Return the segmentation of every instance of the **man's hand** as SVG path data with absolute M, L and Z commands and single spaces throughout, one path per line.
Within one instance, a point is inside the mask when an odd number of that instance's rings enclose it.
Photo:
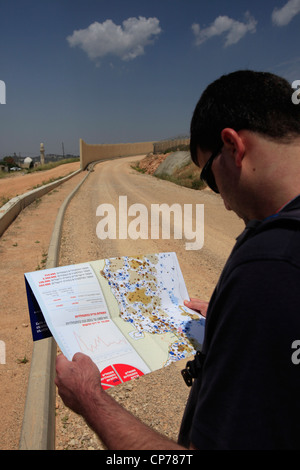
M 62 355 L 57 356 L 56 367 L 57 375 L 55 380 L 59 393 L 65 404 L 75 412 L 81 415 L 102 441 L 108 449 L 119 450 L 187 450 L 168 438 L 163 436 L 147 426 L 135 417 L 114 400 L 110 395 L 104 392 L 101 386 L 101 378 L 100 373 L 97 367 L 89 357 L 81 353 L 76 353 L 70 362 Z
M 66 406 L 67 406 L 77 413 L 83 415 L 85 414 L 84 406 L 89 403 L 89 399 L 97 395 L 101 388 L 101 380 L 100 371 L 92 360 L 87 356 L 81 353 L 76 353 L 73 357 L 72 361 L 67 360 L 62 354 L 57 357 L 56 364 L 56 374 L 55 384 L 57 385 L 59 394 Z
M 206 313 L 208 308 L 208 302 L 199 300 L 200 299 L 192 298 L 191 297 L 190 301 L 184 301 L 184 305 L 191 309 L 196 311 L 200 313 L 202 316 L 206 317 Z

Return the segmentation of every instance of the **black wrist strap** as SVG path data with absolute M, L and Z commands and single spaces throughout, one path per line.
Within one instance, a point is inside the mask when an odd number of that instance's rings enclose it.
M 193 380 L 195 378 L 200 377 L 201 372 L 203 365 L 205 356 L 201 351 L 197 351 L 197 352 L 192 361 L 188 361 L 186 365 L 186 368 L 181 371 L 181 373 L 185 382 L 188 387 L 192 386 Z

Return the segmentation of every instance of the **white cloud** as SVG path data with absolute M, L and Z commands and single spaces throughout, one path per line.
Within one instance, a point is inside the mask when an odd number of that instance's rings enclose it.
M 152 44 L 154 39 L 161 31 L 158 18 L 148 18 L 141 17 L 137 18 L 129 18 L 120 25 L 116 25 L 110 18 L 102 23 L 95 22 L 85 29 L 75 30 L 72 35 L 67 37 L 67 41 L 71 47 L 79 47 L 85 51 L 90 59 L 94 60 L 105 57 L 107 55 L 114 55 L 124 60 L 130 60 L 134 59 L 138 56 L 143 55 L 145 46 Z
M 272 21 L 275 25 L 280 26 L 284 26 L 288 24 L 300 11 L 300 0 L 289 0 L 281 9 L 275 8 L 272 13 Z
M 235 44 L 241 39 L 249 32 L 253 33 L 256 31 L 256 27 L 257 21 L 251 16 L 249 12 L 246 12 L 245 17 L 245 23 L 233 19 L 227 16 L 218 16 L 211 25 L 205 28 L 201 29 L 199 24 L 193 24 L 192 27 L 196 40 L 196 45 L 200 45 L 206 41 L 214 36 L 218 36 L 224 34 L 226 38 L 225 43 L 225 47 Z

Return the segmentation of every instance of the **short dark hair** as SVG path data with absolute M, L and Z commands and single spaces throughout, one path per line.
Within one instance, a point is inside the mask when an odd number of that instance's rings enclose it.
M 292 99 L 292 88 L 288 81 L 281 77 L 267 72 L 258 72 L 247 70 L 241 70 L 222 76 L 207 87 L 197 104 L 193 114 L 190 130 L 190 147 L 192 160 L 197 164 L 197 148 L 206 151 L 214 151 L 222 146 L 221 132 L 224 128 L 229 127 L 237 131 L 244 129 L 259 133 L 274 139 L 289 140 L 296 135 L 300 135 L 300 106 L 293 104 Z

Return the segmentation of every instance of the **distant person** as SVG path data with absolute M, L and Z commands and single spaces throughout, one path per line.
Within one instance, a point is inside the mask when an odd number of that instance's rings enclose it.
M 300 443 L 300 261 L 300 107 L 291 102 L 292 88 L 286 80 L 268 73 L 247 71 L 239 71 L 222 77 L 207 87 L 196 106 L 191 124 L 191 154 L 193 161 L 203 169 L 201 176 L 210 188 L 221 196 L 227 209 L 232 210 L 245 221 L 246 228 L 239 238 L 225 266 L 208 306 L 204 344 L 202 352 L 193 363 L 196 367 L 190 397 L 183 418 L 178 443 L 173 442 L 144 425 L 120 406 L 101 388 L 99 370 L 87 356 L 77 353 L 71 362 L 61 355 L 57 359 L 57 384 L 59 393 L 67 406 L 82 415 L 109 449 L 135 449 L 166 450 L 187 448 L 198 449 L 300 449 Z M 205 314 L 206 304 L 194 299 L 185 304 Z

